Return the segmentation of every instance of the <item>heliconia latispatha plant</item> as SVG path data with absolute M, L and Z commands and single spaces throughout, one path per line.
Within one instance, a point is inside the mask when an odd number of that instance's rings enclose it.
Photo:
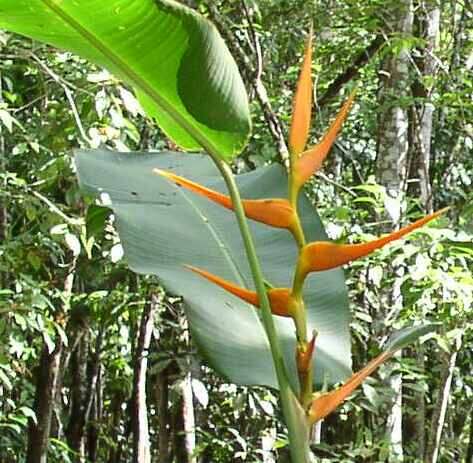
M 302 187 L 322 166 L 354 103 L 355 91 L 350 95 L 319 142 L 313 146 L 309 144 L 312 113 L 312 30 L 309 34 L 294 98 L 288 145 L 290 151 L 286 193 L 278 191 L 281 196 L 243 199 L 229 163 L 245 146 L 251 127 L 247 95 L 237 66 L 214 26 L 189 8 L 170 0 L 84 0 L 80 2 L 48 0 L 0 0 L 0 27 L 73 51 L 109 69 L 133 88 L 146 111 L 176 144 L 186 150 L 205 151 L 227 186 L 227 195 L 171 171 L 187 163 L 205 177 L 210 171 L 205 159 L 183 154 L 141 155 L 96 151 L 75 153 L 81 186 L 94 194 L 109 193 L 118 228 L 130 266 L 141 273 L 156 273 L 169 288 L 175 288 L 187 298 L 189 322 L 193 336 L 211 365 L 228 378 L 242 384 L 264 384 L 276 387 L 279 391 L 293 463 L 309 463 L 309 427 L 330 413 L 345 400 L 361 382 L 398 349 L 434 328 L 430 325 L 404 329 L 387 349 L 350 378 L 348 352 L 343 360 L 345 370 L 333 365 L 337 346 L 326 341 L 322 328 L 317 330 L 317 318 L 328 315 L 322 306 L 305 306 L 308 274 L 322 281 L 332 312 L 336 312 L 340 303 L 340 281 L 335 269 L 367 255 L 419 228 L 442 214 L 444 210 L 429 215 L 392 233 L 367 243 L 343 244 L 327 242 L 322 230 L 317 231 L 317 240 L 306 240 L 309 234 L 301 219 Z M 255 244 L 256 231 L 250 229 L 247 219 L 275 229 L 294 241 L 271 252 L 284 252 L 285 266 L 292 269 L 292 276 L 279 288 L 266 281 Z M 227 234 L 235 224 L 226 218 L 233 212 L 236 217 L 254 287 L 246 288 L 245 270 L 231 254 L 234 248 L 218 234 L 222 226 Z M 316 391 L 314 386 L 325 381 L 316 375 L 320 370 L 332 373 L 331 383 L 343 382 L 341 386 L 327 392 Z M 219 332 L 231 315 L 235 336 L 219 337 Z M 337 330 L 348 332 L 347 316 L 335 318 Z M 196 245 L 186 262 L 181 249 L 191 250 L 193 244 L 187 229 L 190 223 Z M 281 180 L 281 173 L 274 170 L 257 173 L 262 177 Z M 280 318 L 293 320 L 293 332 L 283 332 L 286 326 L 278 323 Z M 171 238 L 159 247 L 162 263 L 155 260 L 161 235 Z M 209 216 L 215 213 L 225 225 L 211 226 Z M 222 294 L 231 298 L 232 310 L 226 308 Z M 275 266 L 264 269 L 265 273 L 282 274 Z M 233 275 L 234 282 L 219 274 L 219 269 Z M 208 252 L 208 266 L 199 267 Z M 275 230 L 274 242 L 281 243 L 279 232 Z M 246 304 L 237 304 L 240 300 L 252 306 L 249 313 Z M 195 198 L 211 204 L 211 212 L 208 204 L 202 205 Z M 291 377 L 289 371 L 297 371 L 297 377 Z
M 325 417 L 344 401 L 379 365 L 388 359 L 396 352 L 392 349 L 383 352 L 339 388 L 324 394 L 314 393 L 312 386 L 312 359 L 316 346 L 317 332 L 308 337 L 305 322 L 305 309 L 302 291 L 304 281 L 309 273 L 329 270 L 344 265 L 369 254 L 421 227 L 445 212 L 448 208 L 430 214 L 413 223 L 382 237 L 366 243 L 354 244 L 343 244 L 320 241 L 306 243 L 297 209 L 297 199 L 302 187 L 321 167 L 354 103 L 355 91 L 351 94 L 318 144 L 306 150 L 306 145 L 309 138 L 312 102 L 311 62 L 312 52 L 312 31 L 307 41 L 306 48 L 293 104 L 293 112 L 289 136 L 290 160 L 288 191 L 288 198 L 271 198 L 255 200 L 243 199 L 241 205 L 247 218 L 274 227 L 287 229 L 292 233 L 300 250 L 295 268 L 292 288 L 267 288 L 267 295 L 272 315 L 293 318 L 297 341 L 295 356 L 299 377 L 299 401 L 305 411 L 310 425 Z M 173 173 L 155 168 L 155 173 L 164 177 L 172 182 L 229 210 L 234 210 L 234 205 L 231 198 Z M 260 307 L 260 299 L 258 293 L 239 286 L 207 271 L 193 266 L 185 266 L 191 271 L 199 275 L 230 293 L 256 307 Z
M 294 100 L 292 121 L 289 133 L 290 165 L 288 192 L 289 199 L 273 198 L 254 200 L 243 199 L 241 203 L 246 217 L 269 226 L 288 229 L 293 235 L 300 249 L 299 256 L 296 264 L 292 288 L 267 288 L 267 295 L 272 314 L 276 316 L 292 317 L 295 324 L 297 343 L 295 355 L 299 373 L 299 400 L 307 414 L 309 423 L 314 423 L 332 411 L 351 394 L 358 385 L 384 361 L 394 353 L 388 351 L 380 355 L 341 387 L 332 393 L 321 395 L 314 394 L 312 388 L 312 376 L 310 372 L 316 340 L 316 333 L 309 339 L 307 334 L 305 318 L 305 309 L 302 291 L 304 281 L 308 273 L 327 270 L 347 264 L 352 261 L 363 257 L 419 228 L 443 213 L 446 209 L 438 211 L 387 235 L 367 243 L 353 244 L 341 244 L 324 241 L 307 243 L 301 228 L 297 208 L 297 198 L 304 183 L 321 168 L 323 162 L 329 152 L 354 101 L 355 93 L 352 93 L 319 143 L 313 147 L 305 150 L 309 134 L 312 100 L 312 87 L 310 74 L 312 38 L 310 33 Z M 163 176 L 180 186 L 196 194 L 203 196 L 223 207 L 232 210 L 234 206 L 231 198 L 170 172 L 155 169 L 155 173 Z M 186 267 L 234 295 L 256 307 L 260 306 L 259 295 L 255 292 L 238 286 L 206 271 L 192 266 Z

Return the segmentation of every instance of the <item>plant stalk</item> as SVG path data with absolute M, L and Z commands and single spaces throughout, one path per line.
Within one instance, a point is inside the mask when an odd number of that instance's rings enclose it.
M 299 356 L 308 349 L 307 326 L 307 314 L 303 298 L 303 286 L 305 278 L 301 271 L 301 260 L 300 262 L 302 248 L 306 245 L 306 241 L 300 218 L 298 211 L 298 200 L 300 188 L 297 184 L 294 174 L 297 156 L 292 152 L 288 182 L 288 193 L 289 201 L 294 211 L 297 220 L 296 224 L 298 233 L 295 240 L 298 242 L 299 252 L 292 290 L 292 296 L 296 302 L 296 315 L 294 319 L 296 328 L 296 333 L 299 346 L 296 351 L 296 358 L 299 365 Z M 311 360 L 310 367 L 305 371 L 299 371 L 300 394 L 299 400 L 305 411 L 310 403 L 313 391 L 313 369 Z
M 292 171 L 293 167 L 295 161 L 291 161 L 290 168 L 288 175 L 288 181 L 289 189 L 288 193 L 289 201 L 295 213 L 296 220 L 294 233 L 293 234 L 296 241 L 298 245 L 299 250 L 303 248 L 306 244 L 305 235 L 302 226 L 298 212 L 297 206 L 298 200 L 298 195 L 299 191 L 295 185 L 294 178 Z
M 223 177 L 229 192 L 242 237 L 257 293 L 259 298 L 263 324 L 269 343 L 278 382 L 283 414 L 288 429 L 290 450 L 292 463 L 309 463 L 308 434 L 307 429 L 303 428 L 301 423 L 305 424 L 304 420 L 300 420 L 294 407 L 299 405 L 294 400 L 294 393 L 289 382 L 283 355 L 274 322 L 261 268 L 253 240 L 244 211 L 240 195 L 230 166 L 215 156 L 211 156 Z

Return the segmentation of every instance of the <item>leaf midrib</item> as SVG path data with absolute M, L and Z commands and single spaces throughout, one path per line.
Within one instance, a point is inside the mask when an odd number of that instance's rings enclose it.
M 221 237 L 217 230 L 212 226 L 211 222 L 198 205 L 192 198 L 191 193 L 186 192 L 180 187 L 174 185 L 177 190 L 199 217 L 209 230 L 223 256 L 230 266 L 239 284 L 245 287 L 246 283 L 243 275 L 233 258 L 230 252 L 230 248 L 226 244 L 224 237 Z M 260 318 L 256 313 L 253 318 L 257 319 L 262 329 L 264 329 Z M 268 348 L 270 348 L 266 336 L 264 338 L 268 344 Z
M 43 4 L 62 19 L 66 23 L 110 61 L 128 77 L 133 85 L 139 88 L 150 98 L 178 124 L 185 130 L 209 153 L 220 157 L 218 148 L 199 130 L 190 123 L 176 111 L 174 110 L 172 105 L 149 84 L 146 80 L 141 77 L 104 43 L 99 38 L 84 27 L 73 17 L 65 11 L 53 0 L 41 0 Z

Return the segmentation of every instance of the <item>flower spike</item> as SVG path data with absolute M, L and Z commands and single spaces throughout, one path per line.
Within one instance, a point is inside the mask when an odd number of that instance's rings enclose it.
M 293 209 L 288 201 L 283 199 L 262 199 L 260 200 L 244 200 L 242 201 L 246 217 L 251 219 L 277 228 L 284 228 L 292 230 L 295 219 L 295 214 Z M 154 169 L 153 172 L 165 177 L 170 180 L 188 190 L 205 197 L 214 202 L 228 209 L 233 210 L 233 206 L 231 198 L 216 191 L 212 190 L 178 175 L 159 169 Z
M 293 109 L 292 118 L 289 136 L 289 145 L 290 151 L 293 156 L 299 155 L 305 148 L 309 134 L 312 106 L 312 82 L 311 75 L 312 53 L 312 29 L 311 27 L 306 45 L 304 59 L 302 64 L 296 91 L 293 102 Z
M 186 268 L 196 273 L 232 294 L 249 303 L 259 308 L 259 299 L 256 292 L 240 287 L 206 271 L 190 265 L 185 265 Z M 289 300 L 290 290 L 287 288 L 272 288 L 268 290 L 268 295 L 271 307 L 271 310 L 274 315 L 288 317 L 292 316 L 289 309 Z
M 399 239 L 429 222 L 445 212 L 449 208 L 444 208 L 421 219 L 411 224 L 383 237 L 366 243 L 356 244 L 340 244 L 329 242 L 314 242 L 309 244 L 304 247 L 301 253 L 300 262 L 301 267 L 300 274 L 304 277 L 310 272 L 327 270 L 341 266 L 359 258 L 363 257 L 386 245 L 391 242 Z
M 355 374 L 339 388 L 327 393 L 321 394 L 315 397 L 311 404 L 308 417 L 311 424 L 312 424 L 324 418 L 338 407 L 360 384 L 384 362 L 392 356 L 395 351 L 385 351 L 370 362 L 361 370 Z
M 338 113 L 336 118 L 332 123 L 320 142 L 316 145 L 303 153 L 297 161 L 294 170 L 294 179 L 298 188 L 299 188 L 316 172 L 321 168 L 322 164 L 330 150 L 341 128 L 343 123 L 346 119 L 353 104 L 356 92 L 353 91 Z

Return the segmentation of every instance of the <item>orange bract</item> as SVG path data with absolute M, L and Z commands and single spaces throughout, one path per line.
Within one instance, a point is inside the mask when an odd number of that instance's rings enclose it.
M 327 270 L 338 267 L 365 256 L 393 241 L 401 238 L 410 232 L 422 226 L 445 212 L 449 208 L 446 208 L 429 215 L 411 224 L 383 237 L 366 243 L 356 244 L 340 244 L 328 242 L 314 242 L 307 245 L 302 249 L 301 256 L 302 274 L 305 275 L 310 272 Z
M 244 200 L 242 201 L 246 217 L 251 219 L 277 228 L 285 228 L 291 230 L 294 223 L 295 216 L 294 211 L 289 202 L 283 199 L 262 199 L 260 200 Z M 216 191 L 212 190 L 185 178 L 166 171 L 154 168 L 154 172 L 165 177 L 184 188 L 205 197 L 214 202 L 228 209 L 233 210 L 233 206 L 231 198 Z
M 296 358 L 298 370 L 299 372 L 306 373 L 308 372 L 312 361 L 315 348 L 315 343 L 317 336 L 315 332 L 314 332 L 310 341 L 306 345 L 304 350 L 298 350 Z
M 259 308 L 259 298 L 256 292 L 240 287 L 206 271 L 190 265 L 185 265 L 186 268 L 198 274 L 232 294 L 249 303 Z M 274 315 L 289 317 L 291 316 L 289 309 L 289 300 L 290 290 L 287 288 L 272 288 L 268 290 L 268 295 L 271 307 L 271 310 Z
M 311 75 L 312 53 L 312 31 L 310 31 L 306 46 L 304 58 L 293 102 L 293 109 L 292 118 L 289 136 L 289 147 L 292 155 L 299 155 L 305 148 L 309 134 L 310 123 L 311 119 L 312 101 L 312 84 Z
M 392 351 L 387 351 L 378 356 L 369 363 L 361 370 L 355 374 L 339 388 L 328 393 L 322 394 L 317 397 L 312 401 L 309 412 L 309 422 L 312 424 L 324 418 L 333 411 L 380 365 L 395 353 Z
M 330 150 L 352 106 L 355 96 L 355 92 L 353 92 L 344 104 L 337 115 L 337 116 L 321 140 L 317 145 L 302 153 L 294 168 L 294 179 L 298 188 L 299 188 L 316 172 L 321 168 L 322 164 Z

